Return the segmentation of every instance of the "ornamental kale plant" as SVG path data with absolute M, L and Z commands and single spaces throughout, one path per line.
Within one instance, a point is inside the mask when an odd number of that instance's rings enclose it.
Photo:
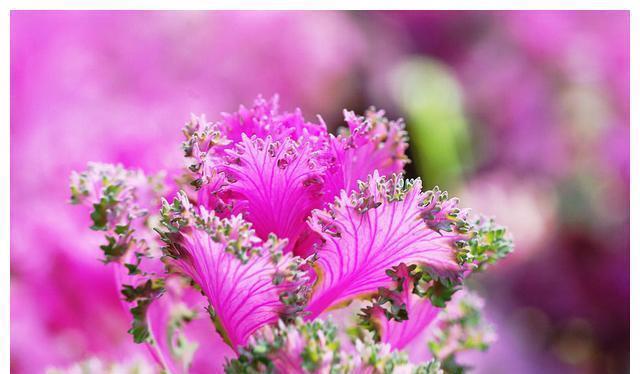
M 371 109 L 362 116 L 344 111 L 346 126 L 331 135 L 320 117 L 318 123 L 306 122 L 299 109 L 291 113 L 279 113 L 277 99 L 258 98 L 250 108 L 243 107 L 215 122 L 193 115 L 183 128 L 186 169 L 150 175 L 118 165 L 90 163 L 86 171 L 71 175 L 71 202 L 89 207 L 93 230 L 104 232 L 103 261 L 114 269 L 124 305 L 132 313 L 130 332 L 135 342 L 146 344 L 157 367 L 148 370 L 176 373 L 202 370 L 233 373 L 376 373 L 381 372 L 456 373 L 466 370 L 455 358 L 462 351 L 487 348 L 494 336 L 481 315 L 482 299 L 463 288 L 466 279 L 507 255 L 513 247 L 505 228 L 460 206 L 457 199 L 438 189 L 424 190 L 420 180 L 403 178 L 408 138 L 403 122 L 386 119 L 383 112 Z M 195 332 L 189 325 L 208 319 L 222 339 Z M 225 362 L 207 362 L 207 358 L 219 350 L 226 350 Z

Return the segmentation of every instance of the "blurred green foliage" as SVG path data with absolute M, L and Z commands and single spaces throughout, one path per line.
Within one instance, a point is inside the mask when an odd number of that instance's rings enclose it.
M 410 137 L 412 157 L 417 172 L 428 188 L 436 184 L 447 190 L 455 190 L 460 184 L 464 172 L 472 167 L 472 153 L 470 149 L 470 133 L 468 123 L 465 117 L 462 91 L 460 85 L 450 68 L 434 60 L 421 56 L 407 59 L 393 71 L 391 79 L 392 95 L 396 103 L 407 116 L 407 126 Z

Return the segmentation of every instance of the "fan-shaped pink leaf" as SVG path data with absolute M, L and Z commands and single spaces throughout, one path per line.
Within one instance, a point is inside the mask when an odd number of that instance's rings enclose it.
M 222 168 L 230 181 L 225 190 L 231 193 L 231 199 L 234 203 L 234 213 L 241 213 L 252 223 L 258 236 L 265 240 L 271 232 L 282 238 L 287 238 L 289 242 L 286 252 L 292 251 L 298 244 L 303 242 L 312 234 L 305 222 L 313 209 L 321 206 L 321 193 L 323 168 L 318 162 L 312 144 L 306 142 L 301 144 L 289 138 L 279 141 L 273 141 L 270 136 L 265 139 L 256 138 L 250 139 L 245 135 L 234 151 L 230 151 L 231 161 Z M 297 246 L 300 250 L 295 254 L 307 254 L 310 244 Z
M 228 219 L 219 219 L 203 209 L 198 213 L 191 207 L 184 194 L 180 194 L 171 207 L 166 203 L 163 215 L 164 224 L 170 229 L 162 235 L 168 245 L 166 249 L 170 264 L 191 278 L 202 290 L 212 307 L 212 317 L 221 335 L 230 346 L 235 349 L 245 344 L 252 333 L 262 326 L 273 323 L 286 314 L 294 302 L 291 298 L 296 296 L 306 282 L 304 274 L 297 271 L 299 263 L 297 258 L 282 254 L 283 243 L 272 237 L 269 241 L 263 242 L 255 236 L 251 226 L 240 217 L 232 217 Z
M 443 276 L 457 277 L 462 269 L 457 259 L 457 241 L 466 238 L 462 231 L 455 229 L 457 224 L 463 225 L 464 221 L 459 217 L 465 214 L 457 208 L 457 199 L 447 200 L 446 194 L 436 190 L 421 193 L 421 180 L 405 180 L 395 175 L 387 179 L 376 172 L 365 182 L 360 183 L 359 191 L 348 195 L 344 190 L 334 204 L 327 210 L 315 210 L 310 220 L 311 227 L 322 236 L 324 243 L 319 250 L 316 265 L 318 276 L 308 310 L 313 318 L 328 308 L 377 291 L 379 287 L 388 287 L 391 281 L 385 271 L 402 263 L 409 264 L 421 264 Z

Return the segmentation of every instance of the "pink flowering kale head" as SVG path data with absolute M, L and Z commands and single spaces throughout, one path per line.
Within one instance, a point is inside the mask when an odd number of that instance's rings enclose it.
M 86 172 L 72 174 L 72 201 L 91 208 L 92 230 L 105 232 L 104 261 L 117 267 L 115 281 L 122 289 L 123 305 L 131 311 L 134 341 L 148 343 L 151 358 L 166 372 L 186 372 L 195 368 L 222 371 L 222 361 L 206 362 L 212 350 L 223 353 L 227 373 L 275 372 L 346 373 L 410 372 L 431 373 L 460 371 L 454 354 L 467 349 L 486 349 L 490 330 L 481 318 L 478 298 L 461 297 L 465 279 L 508 254 L 512 249 L 510 237 L 502 226 L 465 208 L 437 187 L 424 191 L 420 179 L 405 179 L 402 174 L 406 163 L 407 135 L 403 122 L 386 119 L 383 112 L 370 109 L 363 117 L 345 110 L 346 127 L 331 135 L 321 118 L 316 124 L 305 120 L 300 110 L 280 113 L 277 97 L 267 100 L 259 97 L 252 106 L 212 121 L 193 115 L 183 128 L 186 170 L 169 178 L 149 177 L 121 166 L 91 164 Z M 189 324 L 209 318 L 216 339 L 227 348 L 208 346 L 206 335 L 189 333 Z M 415 343 L 424 345 L 427 354 L 410 360 L 402 350 Z M 352 310 L 353 319 L 341 319 L 335 324 L 326 320 L 333 309 Z

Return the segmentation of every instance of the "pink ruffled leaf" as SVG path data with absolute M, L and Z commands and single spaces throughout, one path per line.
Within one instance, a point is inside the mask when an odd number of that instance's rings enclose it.
M 291 138 L 298 140 L 302 137 L 312 140 L 326 139 L 327 131 L 325 124 L 317 124 L 305 121 L 299 108 L 292 113 L 285 112 L 280 114 L 279 107 L 279 99 L 277 95 L 268 100 L 259 95 L 255 100 L 252 107 L 248 108 L 241 106 L 237 112 L 233 113 L 222 113 L 223 118 L 219 125 L 229 139 L 235 142 L 241 141 L 244 135 L 251 137 L 254 136 L 264 139 L 268 136 L 277 141 L 287 138 Z
M 283 254 L 282 249 L 286 242 L 277 240 L 274 236 L 264 242 L 256 236 L 250 225 L 240 217 L 234 217 L 221 219 L 202 208 L 197 212 L 184 193 L 180 193 L 171 205 L 165 202 L 163 209 L 163 223 L 167 229 L 161 233 L 166 245 L 165 250 L 168 265 L 191 278 L 209 300 L 212 319 L 223 339 L 234 349 L 245 344 L 251 334 L 261 327 L 299 312 L 305 296 L 307 279 L 304 272 L 299 271 L 301 260 L 289 254 Z
M 71 177 L 71 203 L 85 206 L 92 209 L 90 216 L 92 223 L 91 230 L 104 232 L 107 242 L 100 247 L 104 254 L 104 262 L 119 262 L 130 252 L 145 252 L 154 240 L 153 231 L 149 228 L 147 220 L 150 212 L 159 206 L 161 194 L 164 190 L 163 175 L 147 176 L 140 170 L 129 170 L 120 165 L 89 163 L 86 172 L 72 172 Z
M 190 121 L 185 124 L 183 131 L 186 140 L 182 143 L 185 156 L 190 161 L 189 169 L 192 174 L 192 184 L 198 189 L 209 184 L 214 184 L 208 189 L 215 192 L 225 180 L 220 174 L 219 166 L 225 163 L 226 151 L 234 148 L 236 143 L 242 142 L 245 136 L 264 139 L 268 137 L 274 141 L 282 141 L 289 138 L 299 141 L 303 140 L 319 147 L 324 145 L 328 136 L 328 132 L 324 123 L 317 124 L 306 121 L 299 109 L 291 113 L 279 113 L 278 96 L 267 100 L 259 96 L 250 108 L 242 106 L 235 113 L 222 113 L 222 120 L 215 122 L 209 122 L 203 115 L 199 117 L 192 115 Z
M 463 291 L 456 294 L 452 301 L 438 316 L 428 336 L 428 347 L 433 357 L 444 362 L 450 371 L 455 372 L 461 371 L 465 367 L 456 361 L 456 356 L 460 353 L 471 350 L 484 351 L 497 339 L 494 329 L 486 320 L 483 314 L 484 300 L 477 295 L 467 291 Z
M 469 238 L 469 226 L 464 219 L 466 212 L 457 208 L 457 199 L 447 199 L 447 194 L 436 190 L 421 192 L 421 180 L 406 180 L 396 175 L 386 178 L 376 172 L 365 181 L 360 183 L 359 191 L 348 194 L 344 190 L 328 210 L 315 210 L 309 222 L 312 229 L 322 236 L 323 244 L 318 251 L 315 265 L 318 276 L 308 308 L 311 317 L 315 317 L 325 310 L 356 298 L 375 293 L 381 287 L 390 287 L 393 281 L 387 274 L 386 270 L 401 264 L 418 264 L 427 269 L 435 276 L 445 279 L 457 279 L 462 276 L 464 258 L 460 257 L 460 243 Z
M 366 327 L 374 332 L 376 339 L 391 346 L 391 348 L 401 350 L 411 343 L 426 330 L 437 317 L 442 308 L 435 306 L 428 298 L 424 298 L 414 293 L 417 277 L 415 265 L 407 266 L 403 263 L 387 272 L 396 285 L 394 289 L 380 288 L 378 294 L 372 301 L 372 305 L 363 309 L 363 314 L 360 315 Z
M 307 240 L 312 233 L 305 222 L 313 209 L 321 206 L 321 193 L 324 168 L 317 160 L 317 153 L 310 142 L 299 143 L 289 138 L 279 141 L 272 140 L 270 136 L 265 139 L 243 137 L 242 141 L 237 144 L 235 149 L 229 152 L 229 162 L 220 169 L 227 175 L 229 183 L 223 191 L 229 195 L 234 207 L 233 212 L 244 216 L 246 220 L 252 223 L 258 237 L 265 239 L 272 233 L 279 237 L 289 239 L 289 244 L 284 252 L 289 252 L 297 248 L 293 253 L 305 255 L 310 247 Z
M 334 198 L 340 195 L 340 191 L 344 190 L 348 193 L 357 189 L 357 182 L 365 179 L 376 170 L 383 176 L 389 176 L 394 173 L 402 172 L 405 164 L 409 162 L 405 152 L 408 146 L 408 137 L 402 120 L 391 121 L 384 117 L 384 111 L 377 111 L 373 107 L 362 116 L 358 116 L 353 112 L 344 110 L 344 116 L 348 127 L 342 128 L 338 136 L 330 136 L 327 156 L 330 165 L 326 179 L 326 196 L 328 202 L 332 202 Z

